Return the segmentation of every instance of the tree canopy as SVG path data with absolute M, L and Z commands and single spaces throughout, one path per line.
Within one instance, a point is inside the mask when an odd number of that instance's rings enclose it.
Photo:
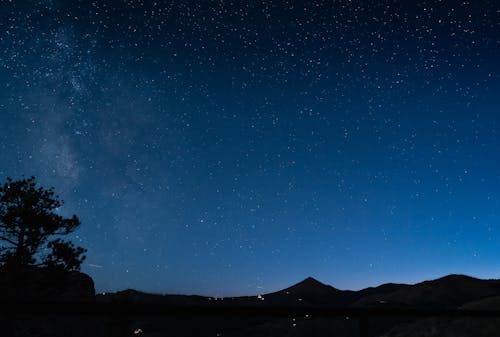
M 71 234 L 80 226 L 80 222 L 76 215 L 66 218 L 58 214 L 57 210 L 63 205 L 63 201 L 56 195 L 53 188 L 48 189 L 38 186 L 34 176 L 15 181 L 10 178 L 0 187 L 0 264 L 5 267 L 18 268 L 37 266 L 67 270 L 78 270 L 85 258 L 85 248 L 75 247 L 71 241 L 64 241 L 59 237 Z

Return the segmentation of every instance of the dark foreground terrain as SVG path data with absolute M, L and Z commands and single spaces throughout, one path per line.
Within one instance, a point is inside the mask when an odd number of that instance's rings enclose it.
M 95 295 L 93 281 L 86 275 L 78 272 L 66 273 L 38 269 L 34 269 L 14 275 L 0 272 L 0 294 L 3 303 L 0 316 L 1 336 L 107 336 L 244 336 L 385 336 L 389 337 L 432 336 L 498 336 L 500 329 L 500 280 L 483 280 L 461 275 L 450 275 L 442 278 L 413 285 L 389 284 L 357 291 L 342 291 L 309 278 L 284 290 L 260 296 L 240 297 L 219 299 L 199 296 L 161 295 L 148 294 L 132 290 L 102 295 Z

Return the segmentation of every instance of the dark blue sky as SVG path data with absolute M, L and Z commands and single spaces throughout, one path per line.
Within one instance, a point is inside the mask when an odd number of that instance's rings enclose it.
M 35 175 L 43 186 L 53 186 L 66 202 L 61 212 L 78 215 L 83 223 L 74 239 L 89 250 L 83 270 L 93 276 L 98 291 L 112 291 L 130 287 L 150 292 L 225 295 L 257 294 L 280 289 L 311 275 L 342 289 L 354 289 L 386 282 L 414 282 L 451 273 L 463 273 L 481 277 L 500 278 L 500 103 L 500 4 L 496 1 L 311 1 L 306 3 L 283 1 L 155 1 L 13 1 L 0 3 L 0 178 Z

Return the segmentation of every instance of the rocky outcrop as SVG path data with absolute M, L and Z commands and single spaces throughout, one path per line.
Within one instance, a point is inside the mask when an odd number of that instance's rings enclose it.
M 4 300 L 19 301 L 89 301 L 94 300 L 95 294 L 95 290 L 93 280 L 86 274 L 74 271 L 71 272 L 41 268 L 31 268 L 27 269 L 14 271 L 10 270 L 0 270 L 0 299 Z

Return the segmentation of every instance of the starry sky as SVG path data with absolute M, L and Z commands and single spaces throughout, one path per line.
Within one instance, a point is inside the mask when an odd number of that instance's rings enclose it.
M 318 1 L 145 1 L 1 0 L 0 5 L 0 179 L 34 175 L 42 186 L 53 187 L 65 202 L 61 214 L 77 214 L 83 224 L 71 239 L 90 250 L 82 270 L 92 276 L 99 292 L 131 288 L 151 292 L 226 296 L 265 293 L 283 288 L 310 276 L 342 289 L 358 289 L 387 282 L 416 282 L 450 273 L 462 273 L 485 278 L 500 278 L 500 71 L 500 3 L 493 0 L 467 1 L 342 0 Z

